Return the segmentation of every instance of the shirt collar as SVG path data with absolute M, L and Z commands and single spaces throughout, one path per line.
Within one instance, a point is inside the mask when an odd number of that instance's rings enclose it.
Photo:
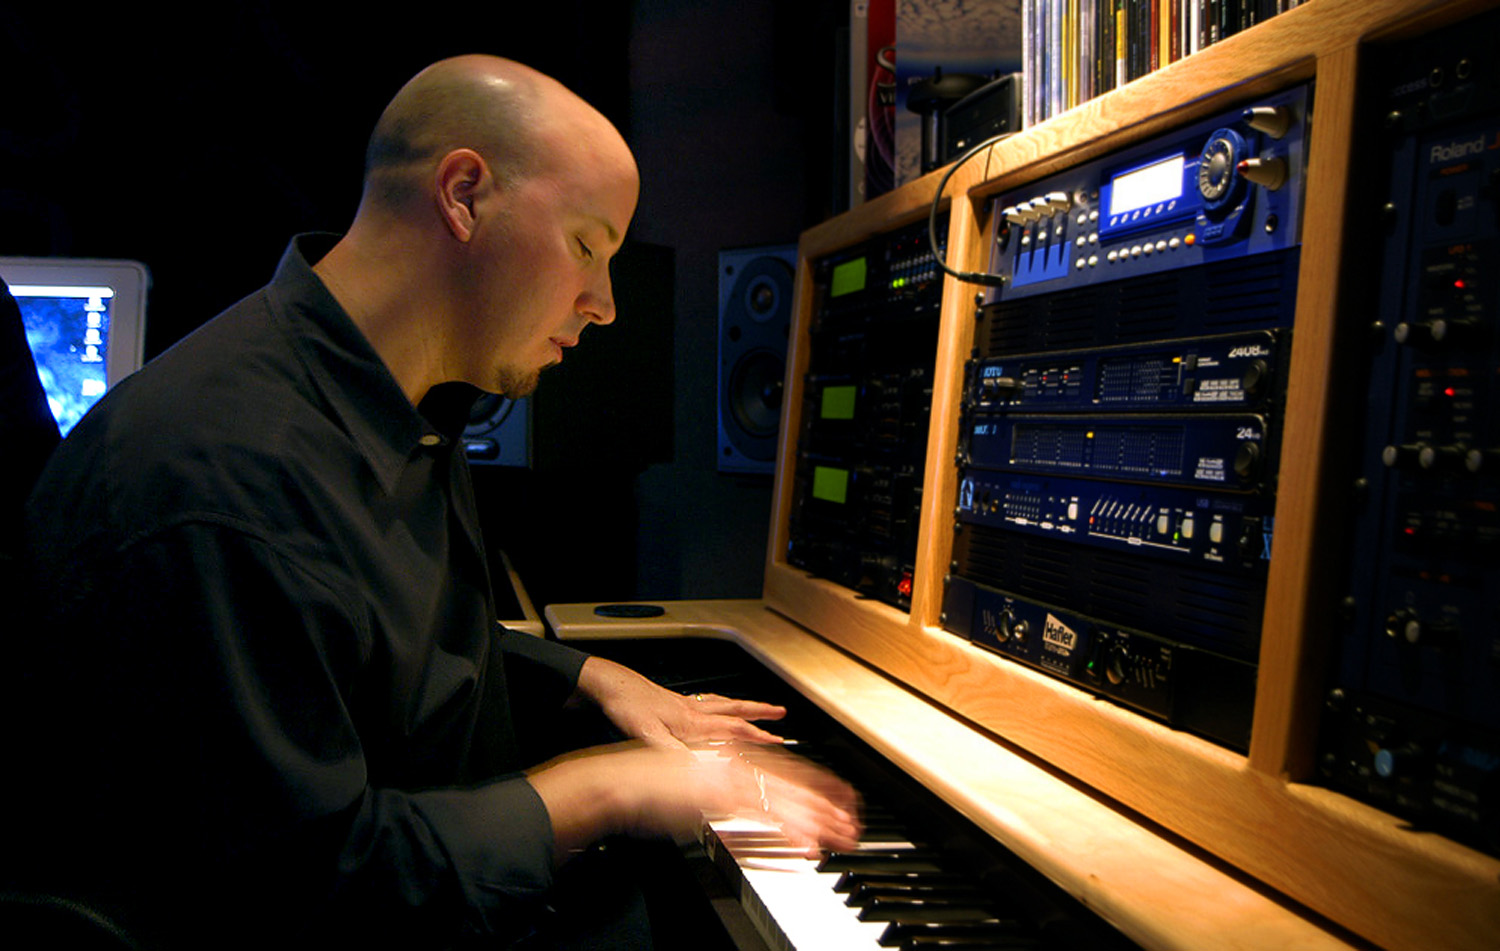
M 338 239 L 336 235 L 312 234 L 294 237 L 285 252 L 268 289 L 277 313 L 315 384 L 371 466 L 385 491 L 394 492 L 403 467 L 417 454 L 451 450 L 459 443 L 478 389 L 458 382 L 436 387 L 414 408 L 371 344 L 312 269 L 312 263 L 322 258 Z

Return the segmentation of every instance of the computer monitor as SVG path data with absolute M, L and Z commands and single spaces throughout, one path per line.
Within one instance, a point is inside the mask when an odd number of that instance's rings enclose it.
M 141 366 L 144 353 L 145 314 L 149 272 L 140 262 L 122 260 L 0 257 L 0 274 L 18 304 L 42 387 L 61 433 L 65 436 L 107 389 Z

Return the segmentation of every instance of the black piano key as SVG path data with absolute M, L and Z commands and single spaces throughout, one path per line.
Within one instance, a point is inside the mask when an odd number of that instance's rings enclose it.
M 895 885 L 858 884 L 848 895 L 845 903 L 852 907 L 865 906 L 881 900 L 919 900 L 935 902 L 953 902 L 960 901 L 989 903 L 989 893 L 970 883 L 940 885 L 917 880 Z
M 911 849 L 907 850 L 867 850 L 851 852 L 829 852 L 818 862 L 817 871 L 824 872 L 866 871 L 871 872 L 944 872 L 941 854 L 931 850 Z
M 1035 940 L 1036 934 L 1030 923 L 1000 918 L 992 918 L 978 921 L 956 922 L 893 922 L 886 927 L 877 942 L 883 947 L 903 948 L 928 943 L 942 939 L 953 941 L 992 942 Z
M 980 937 L 972 938 L 923 935 L 910 938 L 901 944 L 900 951 L 1028 951 L 1058 947 L 1038 938 L 1021 936 L 984 938 Z
M 913 831 L 908 827 L 896 822 L 878 823 L 871 823 L 867 817 L 862 817 L 863 829 L 860 838 L 860 842 L 879 843 L 911 842 L 913 838 Z
M 998 919 L 994 910 L 979 903 L 890 899 L 878 899 L 858 909 L 857 917 L 859 921 L 926 924 L 1003 922 L 1008 919 Z
M 832 889 L 837 893 L 848 894 L 863 885 L 896 885 L 922 883 L 936 886 L 956 884 L 965 884 L 973 882 L 973 876 L 951 871 L 929 872 L 892 872 L 886 873 L 859 871 L 843 871 Z

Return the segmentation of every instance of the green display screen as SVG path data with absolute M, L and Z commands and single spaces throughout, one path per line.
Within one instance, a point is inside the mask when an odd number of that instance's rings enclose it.
M 857 386 L 830 386 L 823 389 L 820 411 L 820 418 L 826 420 L 851 420 L 855 417 Z
M 812 493 L 815 498 L 843 505 L 847 499 L 849 475 L 848 470 L 819 466 L 814 466 Z
M 867 260 L 862 257 L 834 266 L 829 296 L 837 297 L 863 290 L 866 286 L 867 272 Z

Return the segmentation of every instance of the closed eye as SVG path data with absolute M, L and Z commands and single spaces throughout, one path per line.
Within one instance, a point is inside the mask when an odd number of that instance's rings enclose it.
M 581 253 L 586 260 L 591 262 L 594 258 L 594 254 L 591 248 L 581 239 L 576 239 Z

